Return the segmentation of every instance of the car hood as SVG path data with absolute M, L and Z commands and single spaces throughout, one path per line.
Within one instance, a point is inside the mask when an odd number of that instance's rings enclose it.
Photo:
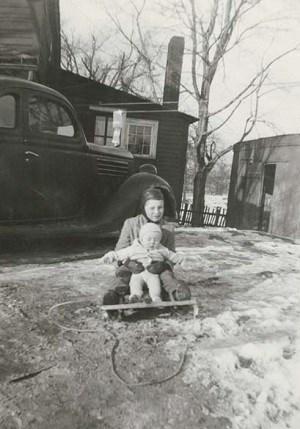
M 120 157 L 128 159 L 133 159 L 133 157 L 132 153 L 128 151 L 123 148 L 116 147 L 101 146 L 97 144 L 89 142 L 87 142 L 88 148 L 90 152 L 98 154 L 109 155 Z

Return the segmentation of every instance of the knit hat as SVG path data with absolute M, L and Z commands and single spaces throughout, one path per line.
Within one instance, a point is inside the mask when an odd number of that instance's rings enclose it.
M 158 232 L 160 235 L 160 240 L 162 236 L 162 231 L 160 227 L 157 224 L 150 222 L 145 224 L 140 228 L 139 237 L 139 239 L 142 239 L 143 235 L 150 232 Z
M 160 189 L 153 187 L 151 187 L 144 190 L 141 196 L 141 198 L 139 206 L 139 211 L 144 215 L 147 217 L 145 211 L 145 205 L 147 201 L 152 200 L 164 201 L 164 197 Z

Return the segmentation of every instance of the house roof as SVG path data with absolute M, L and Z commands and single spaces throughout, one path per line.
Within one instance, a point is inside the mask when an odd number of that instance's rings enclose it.
M 258 149 L 267 147 L 292 146 L 300 146 L 300 133 L 295 133 L 293 134 L 286 134 L 270 136 L 266 137 L 262 137 L 255 139 L 247 140 L 234 144 L 233 151 L 238 151 L 244 148 L 250 147 L 254 147 L 254 146 Z
M 196 122 L 198 118 L 179 111 L 175 112 L 158 103 L 155 103 L 148 99 L 128 93 L 124 91 L 116 89 L 107 85 L 62 69 L 59 70 L 60 83 L 57 89 L 72 100 L 72 99 L 76 98 L 77 104 L 81 102 L 83 107 L 88 107 L 87 104 L 89 105 L 94 104 L 100 107 L 110 107 L 129 108 L 132 110 L 154 111 L 159 111 L 182 116 L 190 123 Z

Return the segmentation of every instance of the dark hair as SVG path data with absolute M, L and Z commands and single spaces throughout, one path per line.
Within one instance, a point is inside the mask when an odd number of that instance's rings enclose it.
M 164 197 L 160 189 L 159 189 L 152 187 L 143 191 L 141 198 L 141 208 L 143 209 L 145 205 L 145 203 L 149 200 L 155 200 L 164 201 Z

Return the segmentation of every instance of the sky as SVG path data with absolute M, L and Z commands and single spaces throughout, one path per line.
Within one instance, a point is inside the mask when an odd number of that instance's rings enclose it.
M 262 0 L 260 5 L 256 6 L 240 26 L 240 32 L 247 26 L 260 21 L 264 22 L 260 28 L 239 47 L 231 52 L 227 57 L 218 75 L 212 88 L 211 109 L 215 110 L 222 105 L 250 80 L 259 68 L 262 62 L 266 63 L 270 60 L 300 43 L 300 2 L 296 0 Z M 295 51 L 276 63 L 269 74 L 265 89 L 266 95 L 262 98 L 259 108 L 259 117 L 260 121 L 249 136 L 250 139 L 278 134 L 300 133 L 300 108 L 299 104 L 300 92 L 300 51 Z M 107 12 L 118 18 L 124 27 L 129 30 L 131 19 L 130 10 L 132 2 L 128 0 L 84 0 L 60 0 L 61 22 L 62 28 L 68 31 L 73 31 L 75 35 L 85 38 L 92 32 L 114 35 L 115 30 Z M 186 30 L 183 25 L 174 19 L 174 11 L 169 8 L 170 0 L 161 0 L 163 8 L 159 7 L 157 1 L 153 0 L 145 8 L 142 19 L 143 27 L 156 35 L 157 40 L 167 42 L 174 35 L 184 35 Z M 245 120 L 249 114 L 249 103 L 245 103 L 222 130 L 218 134 L 225 145 L 235 143 L 240 137 L 244 128 Z M 191 97 L 186 94 L 182 94 L 179 105 L 181 111 L 197 116 L 197 106 Z M 186 84 L 190 83 L 190 63 L 189 56 L 185 55 L 183 65 L 182 82 Z M 204 13 L 211 4 L 213 0 L 198 0 L 199 14 Z M 217 116 L 213 125 L 216 127 L 222 120 L 222 116 Z M 113 48 L 112 44 L 108 44 L 107 55 Z M 134 0 L 135 5 L 141 5 L 141 0 Z M 186 48 L 189 42 L 186 36 Z M 278 88 L 274 91 L 274 82 Z

